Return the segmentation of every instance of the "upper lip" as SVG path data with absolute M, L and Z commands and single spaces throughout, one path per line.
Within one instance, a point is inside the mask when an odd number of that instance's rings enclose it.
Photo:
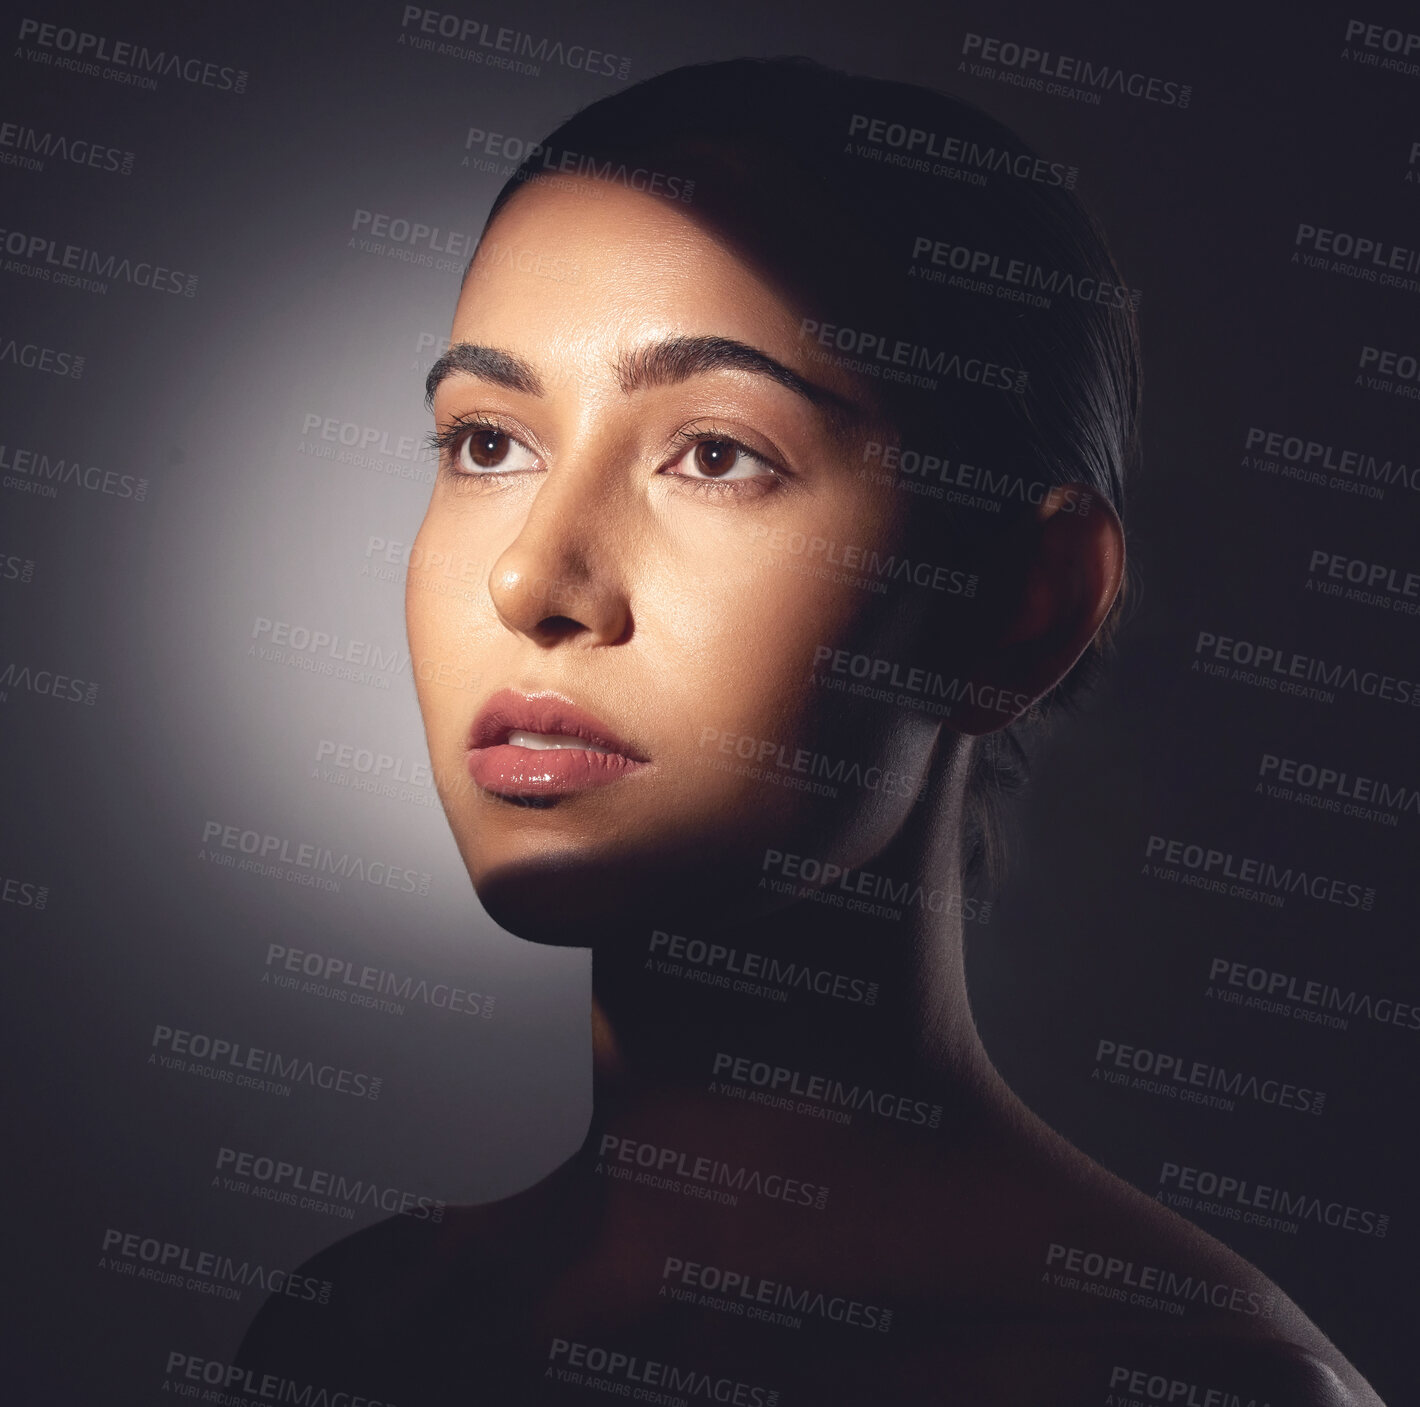
M 508 687 L 493 694 L 480 709 L 470 729 L 468 748 L 479 749 L 506 743 L 512 731 L 522 731 L 575 737 L 642 763 L 647 759 L 600 720 L 562 695 L 548 690 L 528 695 Z

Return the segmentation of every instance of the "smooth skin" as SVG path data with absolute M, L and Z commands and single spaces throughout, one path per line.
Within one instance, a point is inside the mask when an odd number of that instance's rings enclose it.
M 799 312 L 679 209 L 653 198 L 601 187 L 523 191 L 497 219 L 497 264 L 473 267 L 456 312 L 451 340 L 509 352 L 541 381 L 541 395 L 455 371 L 440 383 L 433 406 L 440 431 L 480 425 L 448 449 L 416 546 L 421 559 L 488 563 L 488 595 L 470 602 L 410 585 L 407 618 L 429 742 L 454 832 L 479 894 L 512 932 L 556 942 L 571 913 L 542 914 L 549 869 L 564 875 L 554 893 L 575 892 L 577 925 L 748 912 L 766 848 L 782 848 L 857 869 L 901 831 L 914 797 L 874 791 L 858 805 L 826 808 L 714 764 L 720 736 L 813 748 L 902 776 L 926 778 L 938 749 L 940 719 L 832 692 L 815 678 L 815 651 L 827 642 L 978 682 L 1029 702 L 1055 683 L 1091 640 L 1117 592 L 1124 558 L 1120 523 L 1104 503 L 1088 515 L 1060 512 L 1053 497 L 995 555 L 1017 569 L 1011 581 L 992 575 L 968 611 L 925 589 L 877 595 L 858 584 L 804 575 L 816 559 L 772 546 L 822 539 L 859 553 L 893 551 L 914 501 L 862 473 L 864 440 L 892 435 L 876 420 L 870 389 L 834 366 L 813 362 Z M 613 725 L 652 765 L 620 785 L 537 811 L 514 808 L 461 783 L 465 734 L 478 702 L 503 687 L 559 691 Z M 733 368 L 625 390 L 627 361 L 667 339 L 724 337 L 760 350 L 863 412 L 852 429 L 773 378 Z M 631 858 L 642 881 L 602 898 L 592 870 Z M 955 709 L 957 735 L 1006 725 L 1018 711 Z M 478 681 L 472 690 L 441 687 L 440 677 Z M 646 884 L 653 856 L 665 884 Z

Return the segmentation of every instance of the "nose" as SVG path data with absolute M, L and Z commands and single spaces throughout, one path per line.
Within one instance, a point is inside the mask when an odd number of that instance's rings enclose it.
M 598 473 L 594 463 L 557 465 L 546 472 L 516 537 L 495 562 L 489 578 L 489 593 L 504 626 L 545 648 L 565 641 L 594 646 L 618 644 L 630 637 L 633 617 L 621 565 L 629 536 L 624 507 L 610 482 L 612 475 Z

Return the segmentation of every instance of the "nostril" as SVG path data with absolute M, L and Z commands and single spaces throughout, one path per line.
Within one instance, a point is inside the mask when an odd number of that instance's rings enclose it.
M 562 615 L 549 615 L 538 622 L 538 631 L 547 636 L 558 637 L 572 634 L 585 628 L 582 623 L 568 616 Z

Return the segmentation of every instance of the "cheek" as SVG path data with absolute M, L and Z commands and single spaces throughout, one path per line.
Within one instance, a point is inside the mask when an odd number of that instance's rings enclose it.
M 678 720 L 661 738 L 665 747 L 684 762 L 676 807 L 682 817 L 730 807 L 762 843 L 784 847 L 813 846 L 822 858 L 871 855 L 899 829 L 928 770 L 936 728 L 897 712 L 823 687 L 815 678 L 815 652 L 872 631 L 883 598 L 850 585 L 819 579 L 812 570 L 741 559 L 729 570 L 700 577 L 692 590 L 683 575 L 645 584 L 656 607 L 637 623 L 655 671 L 662 718 Z
M 695 704 L 697 722 L 737 732 L 753 728 L 779 730 L 758 734 L 789 743 L 804 730 L 823 699 L 814 681 L 815 653 L 870 630 L 882 599 L 853 586 L 832 580 L 833 572 L 806 555 L 744 549 L 742 538 L 734 548 L 686 569 L 664 570 L 644 585 L 647 608 L 637 623 L 664 669 L 658 685 Z
M 644 584 L 647 605 L 636 623 L 648 656 L 658 672 L 657 690 L 679 697 L 679 706 L 673 715 L 695 725 L 737 732 L 794 726 L 806 696 L 815 641 L 837 614 L 827 593 L 785 571 L 765 568 L 742 556 L 728 556 L 702 570 L 666 570 Z

